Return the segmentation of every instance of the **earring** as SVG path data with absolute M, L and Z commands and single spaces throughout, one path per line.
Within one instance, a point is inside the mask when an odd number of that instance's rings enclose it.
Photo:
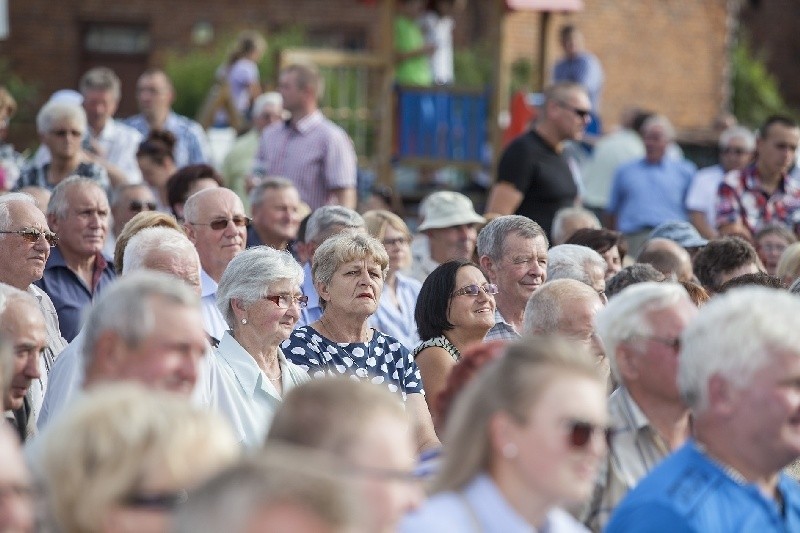
M 502 452 L 503 456 L 507 459 L 512 459 L 517 457 L 519 451 L 516 444 L 510 442 L 505 444 L 502 448 Z
M 247 319 L 242 317 L 241 322 L 243 325 L 247 324 Z

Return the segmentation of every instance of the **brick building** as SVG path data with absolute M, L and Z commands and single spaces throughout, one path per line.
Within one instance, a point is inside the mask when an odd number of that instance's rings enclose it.
M 124 82 L 121 116 L 134 112 L 133 81 L 147 65 L 159 64 L 166 49 L 188 49 L 193 35 L 211 29 L 215 35 L 227 34 L 237 27 L 263 27 L 275 29 L 298 23 L 304 25 L 315 42 L 335 46 L 374 48 L 378 40 L 375 3 L 356 0 L 241 0 L 234 3 L 202 0 L 129 0 L 121 3 L 101 0 L 30 0 L 9 3 L 10 38 L 0 42 L 0 56 L 7 58 L 14 73 L 38 84 L 41 100 L 57 89 L 76 85 L 81 74 L 92 65 L 105 64 L 117 70 Z M 601 57 L 607 76 L 602 112 L 606 124 L 614 123 L 623 105 L 636 104 L 667 114 L 683 132 L 703 131 L 727 104 L 727 52 L 733 8 L 728 0 L 584 0 L 584 10 L 573 15 L 556 15 L 550 28 L 548 64 L 553 62 L 560 51 L 556 43 L 557 26 L 567 20 L 577 23 L 584 31 L 589 49 Z M 520 12 L 509 15 L 506 23 L 504 64 L 520 57 L 534 58 L 538 44 L 539 14 Z M 463 46 L 492 33 L 489 0 L 469 0 L 468 8 L 457 22 L 456 44 Z M 33 133 L 31 124 L 12 127 L 12 140 L 30 139 Z

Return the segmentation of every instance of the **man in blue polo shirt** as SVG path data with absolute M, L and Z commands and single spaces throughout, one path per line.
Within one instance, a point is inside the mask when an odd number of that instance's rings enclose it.
M 800 485 L 781 471 L 800 456 L 800 300 L 784 291 L 755 287 L 734 290 L 711 300 L 684 331 L 678 366 L 678 384 L 682 397 L 692 412 L 694 438 L 657 466 L 618 506 L 607 527 L 606 532 L 759 532 L 800 531 Z

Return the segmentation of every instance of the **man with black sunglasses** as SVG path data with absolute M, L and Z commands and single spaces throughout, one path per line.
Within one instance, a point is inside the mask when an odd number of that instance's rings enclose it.
M 104 251 L 109 257 L 113 258 L 116 238 L 130 219 L 142 211 L 153 211 L 157 209 L 157 201 L 150 187 L 143 183 L 122 185 L 112 191 L 111 200 L 112 230 L 106 240 Z
M 31 196 L 23 193 L 10 193 L 0 197 L 0 282 L 7 284 L 31 294 L 36 300 L 45 319 L 47 343 L 45 348 L 38 358 L 39 378 L 33 380 L 28 390 L 26 401 L 30 407 L 30 417 L 34 423 L 38 417 L 47 387 L 49 373 L 58 355 L 68 344 L 61 334 L 58 317 L 53 303 L 48 295 L 33 283 L 42 278 L 46 264 L 51 252 L 51 247 L 57 240 L 56 234 L 49 230 L 45 216 Z
M 623 498 L 656 464 L 686 441 L 690 434 L 689 412 L 678 391 L 676 380 L 681 333 L 697 314 L 697 309 L 682 286 L 675 283 L 645 282 L 628 287 L 611 299 L 607 307 L 597 314 L 597 328 L 604 344 L 614 380 L 620 385 L 608 400 L 612 432 L 607 460 L 598 476 L 593 497 L 583 519 L 596 532 L 605 526 L 611 513 Z

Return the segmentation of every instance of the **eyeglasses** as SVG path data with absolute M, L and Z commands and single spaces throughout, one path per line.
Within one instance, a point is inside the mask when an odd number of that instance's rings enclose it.
M 586 121 L 591 118 L 591 110 L 582 109 L 580 108 L 574 107 L 564 102 L 558 102 L 558 105 L 572 112 L 578 116 L 581 120 Z
M 288 309 L 294 302 L 302 309 L 307 307 L 308 303 L 308 296 L 306 295 L 295 296 L 291 295 L 268 295 L 263 298 L 276 304 L 277 307 L 283 309 Z
M 59 129 L 57 130 L 51 130 L 50 133 L 55 136 L 60 137 L 65 137 L 69 136 L 76 137 L 83 137 L 83 132 L 73 129 Z
M 123 500 L 123 504 L 129 507 L 140 508 L 155 510 L 169 511 L 173 510 L 188 500 L 188 492 L 182 489 L 172 493 L 132 494 Z
M 587 421 L 571 419 L 565 422 L 568 429 L 568 443 L 574 448 L 583 448 L 588 445 L 594 435 L 599 432 L 602 433 L 607 446 L 610 446 L 611 441 L 613 434 L 613 429 L 604 426 L 600 426 Z
M 464 295 L 474 297 L 478 296 L 482 289 L 487 295 L 493 295 L 498 294 L 499 290 L 496 284 L 488 283 L 482 284 L 484 285 L 470 284 L 456 291 L 451 295 L 454 297 Z
M 156 202 L 148 201 L 132 200 L 129 204 L 129 209 L 134 212 L 140 212 L 144 210 L 152 211 L 156 210 L 157 206 Z
M 681 347 L 681 341 L 679 337 L 668 338 L 652 335 L 635 335 L 634 338 L 638 338 L 646 340 L 651 340 L 657 342 L 670 348 L 676 352 L 679 352 Z
M 44 237 L 47 242 L 50 246 L 56 246 L 58 242 L 58 237 L 54 232 L 46 230 L 45 232 L 34 228 L 23 228 L 25 229 L 10 231 L 0 231 L 0 234 L 16 234 L 21 236 L 22 238 L 31 243 L 37 243 L 40 237 Z
M 744 148 L 736 147 L 726 147 L 721 150 L 721 154 L 728 155 L 735 155 L 739 156 L 749 154 L 751 151 Z
M 230 218 L 224 218 L 216 219 L 208 223 L 189 223 L 192 225 L 197 225 L 210 226 L 212 230 L 218 231 L 227 228 L 229 222 L 233 222 L 236 227 L 249 227 L 251 223 L 250 217 L 237 215 Z
M 382 240 L 382 243 L 386 249 L 393 246 L 398 246 L 405 245 L 409 244 L 410 240 L 408 237 L 396 237 L 398 238 Z

